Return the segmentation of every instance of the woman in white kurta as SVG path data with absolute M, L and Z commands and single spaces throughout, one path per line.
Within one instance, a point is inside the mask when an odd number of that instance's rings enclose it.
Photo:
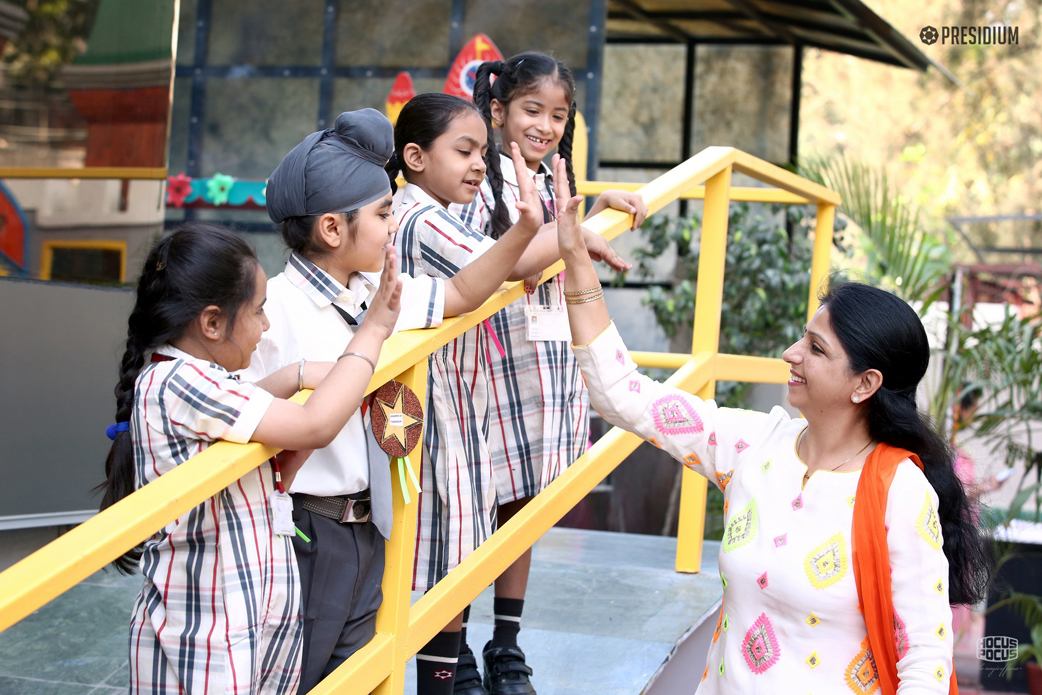
M 891 295 L 864 285 L 833 286 L 808 326 L 806 335 L 783 355 L 792 369 L 789 400 L 807 416 L 796 420 L 777 407 L 770 414 L 726 409 L 640 375 L 598 295 L 596 274 L 581 253 L 581 239 L 574 230 L 574 202 L 560 201 L 559 240 L 567 264 L 566 293 L 576 355 L 591 395 L 591 404 L 606 420 L 639 434 L 718 486 L 725 494 L 725 529 L 719 561 L 725 597 L 700 688 L 700 693 L 853 692 L 947 693 L 953 682 L 950 598 L 958 603 L 979 598 L 987 568 L 985 544 L 967 511 L 965 494 L 954 475 L 949 452 L 915 412 L 914 393 L 930 357 L 924 329 L 909 306 Z M 925 465 L 926 474 L 908 457 L 896 465 L 885 508 L 885 532 L 893 619 L 893 645 L 872 644 L 859 605 L 858 562 L 853 541 L 861 469 L 888 445 L 911 447 Z M 888 654 L 896 655 L 896 677 L 893 663 L 883 663 Z M 949 531 L 958 543 L 945 542 Z

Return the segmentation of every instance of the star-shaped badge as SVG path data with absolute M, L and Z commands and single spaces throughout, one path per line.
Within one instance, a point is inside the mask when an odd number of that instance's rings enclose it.
M 417 445 L 423 422 L 423 413 L 417 397 L 409 388 L 393 380 L 376 391 L 372 422 L 374 433 L 382 449 L 392 456 L 401 457 L 405 456 Z
M 377 398 L 378 403 L 386 419 L 386 423 L 381 444 L 394 437 L 402 448 L 406 448 L 407 442 L 406 430 L 410 427 L 421 425 L 421 420 L 403 411 L 404 403 L 403 390 L 398 390 L 393 403 L 387 403 Z

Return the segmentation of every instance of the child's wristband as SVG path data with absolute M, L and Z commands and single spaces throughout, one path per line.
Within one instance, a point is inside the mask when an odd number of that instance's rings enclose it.
M 366 361 L 371 367 L 374 373 L 376 368 L 374 362 L 367 356 L 361 353 L 357 352 L 350 351 L 346 351 L 339 357 L 336 359 L 338 360 L 346 356 L 355 356 L 360 358 Z
M 298 391 L 302 391 L 304 387 L 303 384 L 303 380 L 304 370 L 306 359 L 302 358 L 300 361 L 298 371 Z

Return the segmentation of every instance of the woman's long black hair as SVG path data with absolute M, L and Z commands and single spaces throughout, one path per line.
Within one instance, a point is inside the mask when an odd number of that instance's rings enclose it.
M 135 306 L 129 316 L 126 349 L 121 362 L 118 382 L 114 390 L 116 398 L 115 423 L 130 422 L 135 400 L 135 382 L 153 350 L 179 338 L 206 307 L 216 305 L 226 315 L 230 332 L 239 309 L 254 298 L 257 258 L 251 247 L 233 232 L 216 225 L 192 223 L 175 231 L 155 244 L 148 255 L 138 282 Z M 136 490 L 136 480 L 132 438 L 130 431 L 116 433 L 105 466 L 107 480 L 99 487 L 104 490 L 100 509 L 110 507 Z M 141 554 L 140 546 L 128 552 L 113 563 L 123 573 L 133 573 Z
M 494 144 L 491 105 L 493 98 L 506 106 L 516 98 L 535 91 L 547 80 L 555 80 L 563 87 L 566 100 L 570 105 L 567 122 L 557 150 L 566 163 L 569 189 L 572 196 L 576 196 L 576 186 L 572 163 L 572 150 L 574 137 L 576 105 L 574 100 L 575 82 L 572 72 L 563 62 L 541 52 L 530 51 L 518 54 L 505 61 L 490 61 L 482 63 L 477 70 L 473 96 L 474 102 L 479 108 L 488 128 L 489 145 L 486 155 L 487 177 L 493 193 L 495 205 L 491 220 L 491 236 L 498 239 L 511 225 L 509 212 L 501 202 L 503 180 L 500 163 L 500 149 Z M 496 77 L 495 82 L 490 81 L 492 76 Z
M 992 545 L 982 530 L 963 486 L 954 472 L 954 454 L 917 407 L 916 390 L 928 367 L 930 354 L 926 332 L 920 319 L 908 304 L 894 295 L 874 287 L 854 282 L 834 282 L 821 298 L 821 305 L 828 308 L 831 326 L 849 357 L 851 370 L 855 373 L 877 368 L 883 375 L 883 384 L 866 404 L 869 433 L 873 439 L 916 453 L 924 465 L 925 476 L 938 496 L 938 511 L 943 537 L 943 550 L 949 562 L 949 601 L 953 604 L 975 604 L 985 597 L 994 561 Z

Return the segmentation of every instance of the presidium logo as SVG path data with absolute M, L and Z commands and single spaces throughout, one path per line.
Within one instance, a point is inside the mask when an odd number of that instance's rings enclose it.
M 964 45 L 1019 45 L 1019 27 L 1011 27 L 1003 25 L 991 25 L 987 26 L 942 26 L 939 32 L 934 26 L 925 26 L 919 34 L 921 42 L 927 45 L 933 45 L 940 39 L 941 44 Z

